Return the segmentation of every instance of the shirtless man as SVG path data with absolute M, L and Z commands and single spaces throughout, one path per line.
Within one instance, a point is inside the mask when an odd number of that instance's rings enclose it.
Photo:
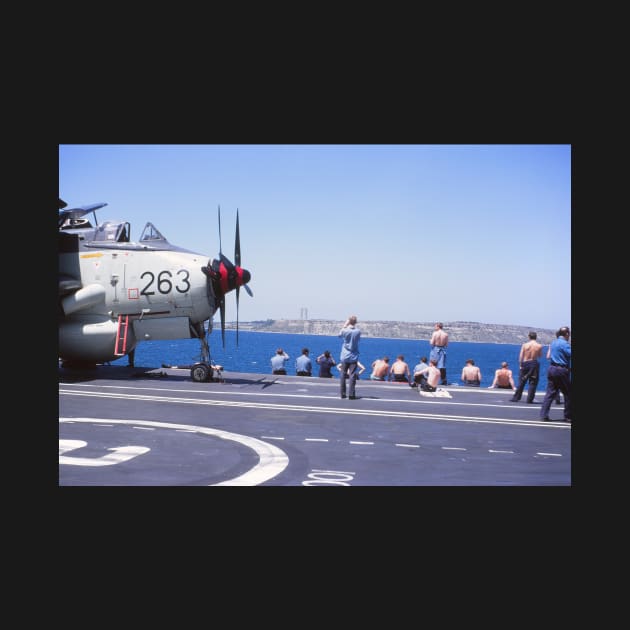
M 420 362 L 414 367 L 413 378 L 415 383 L 412 383 L 412 387 L 420 385 L 423 383 L 426 383 L 426 379 L 428 371 L 429 366 L 427 362 L 429 360 L 424 356 L 420 358 Z
M 461 379 L 467 387 L 468 386 L 479 387 L 482 378 L 480 368 L 474 364 L 474 359 L 468 359 L 465 366 L 462 370 Z
M 495 373 L 494 379 L 492 383 L 488 388 L 499 388 L 510 389 L 515 390 L 515 385 L 513 379 L 512 371 L 508 367 L 507 362 L 502 362 L 501 368 L 496 370 Z
M 431 392 L 435 392 L 439 383 L 441 375 L 440 371 L 437 367 L 437 359 L 430 359 L 429 366 L 425 372 L 427 376 L 427 382 L 420 385 L 421 390 Z
M 409 384 L 411 383 L 411 377 L 409 368 L 408 364 L 404 360 L 404 355 L 398 355 L 396 360 L 391 367 L 390 372 L 390 380 L 397 382 L 405 382 Z
M 435 324 L 435 329 L 430 340 L 431 349 L 430 358 L 434 358 L 441 375 L 441 385 L 448 385 L 446 374 L 446 348 L 448 344 L 448 334 L 443 329 L 443 324 L 439 322 Z
M 373 362 L 371 366 L 373 370 L 370 379 L 373 380 L 384 381 L 388 373 L 390 368 L 389 363 L 389 357 L 386 356 L 382 359 L 378 359 Z
M 539 379 L 539 359 L 542 353 L 542 345 L 536 340 L 537 336 L 536 332 L 528 332 L 529 341 L 522 345 L 519 356 L 519 364 L 520 368 L 519 375 L 519 384 L 510 402 L 516 402 L 520 401 L 526 383 L 529 382 L 527 398 L 527 404 L 533 404 L 536 390 Z

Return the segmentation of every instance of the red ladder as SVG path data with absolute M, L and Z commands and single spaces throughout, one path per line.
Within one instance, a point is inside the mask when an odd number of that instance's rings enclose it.
M 128 315 L 118 315 L 118 329 L 115 344 L 115 356 L 123 356 L 126 354 L 127 336 L 129 317 Z

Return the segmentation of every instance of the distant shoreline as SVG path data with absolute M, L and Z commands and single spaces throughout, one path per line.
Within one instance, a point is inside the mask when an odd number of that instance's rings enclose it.
M 243 330 L 241 327 L 241 323 L 239 321 L 239 332 L 251 332 L 265 334 L 290 334 L 299 335 L 322 336 L 337 337 L 337 334 L 319 333 L 310 333 L 286 331 L 274 330 L 257 330 L 247 329 Z M 429 339 L 405 337 L 386 337 L 370 335 L 363 335 L 363 338 L 372 339 L 394 340 L 399 339 L 406 339 L 418 341 L 425 341 L 429 342 Z M 481 344 L 486 343 L 503 343 L 506 345 L 514 345 L 514 342 L 505 341 L 501 342 L 474 340 L 476 341 L 456 340 L 449 340 L 449 343 L 477 343 Z M 237 326 L 231 327 L 226 324 L 226 331 L 235 331 Z
M 519 345 L 529 340 L 528 333 L 534 330 L 537 334 L 537 340 L 545 346 L 555 339 L 555 330 L 524 326 L 454 321 L 456 322 L 444 322 L 444 330 L 449 333 L 449 342 L 484 343 Z M 269 320 L 240 321 L 238 325 L 240 332 L 274 333 L 304 335 L 337 336 L 344 322 L 336 320 Z M 359 321 L 364 338 L 387 339 L 409 339 L 429 341 L 434 328 L 434 322 L 366 321 Z M 226 322 L 225 330 L 236 330 L 236 321 Z M 217 322 L 213 322 L 213 328 L 217 327 Z M 382 334 L 390 331 L 396 334 Z

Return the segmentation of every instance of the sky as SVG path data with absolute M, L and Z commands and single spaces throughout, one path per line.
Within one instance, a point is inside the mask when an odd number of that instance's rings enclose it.
M 309 319 L 345 320 L 352 313 L 363 321 L 385 320 L 414 322 L 463 321 L 554 329 L 571 324 L 571 145 L 474 145 L 350 144 L 118 145 L 59 144 L 59 195 L 71 208 L 105 201 L 108 205 L 96 212 L 99 223 L 109 219 L 127 220 L 131 225 L 131 240 L 138 240 L 145 223 L 150 220 L 171 243 L 213 258 L 219 253 L 218 206 L 221 214 L 221 249 L 233 262 L 236 214 L 238 208 L 242 266 L 250 271 L 253 299 L 242 290 L 239 302 L 239 321 L 300 318 L 305 308 Z M 226 321 L 236 320 L 235 298 L 226 297 Z

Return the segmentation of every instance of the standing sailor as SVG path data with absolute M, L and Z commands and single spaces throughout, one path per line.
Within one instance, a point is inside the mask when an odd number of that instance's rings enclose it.
M 340 356 L 340 394 L 341 398 L 346 398 L 346 379 L 350 380 L 348 388 L 348 395 L 349 399 L 356 399 L 355 390 L 356 382 L 358 375 L 359 342 L 361 334 L 360 328 L 356 327 L 357 317 L 352 314 L 346 321 L 339 334 L 343 341 Z
M 437 367 L 440 371 L 442 385 L 448 385 L 446 373 L 446 348 L 448 344 L 448 334 L 443 329 L 443 324 L 439 322 L 435 324 L 435 329 L 431 337 L 430 342 L 431 348 L 430 359 L 435 359 Z

